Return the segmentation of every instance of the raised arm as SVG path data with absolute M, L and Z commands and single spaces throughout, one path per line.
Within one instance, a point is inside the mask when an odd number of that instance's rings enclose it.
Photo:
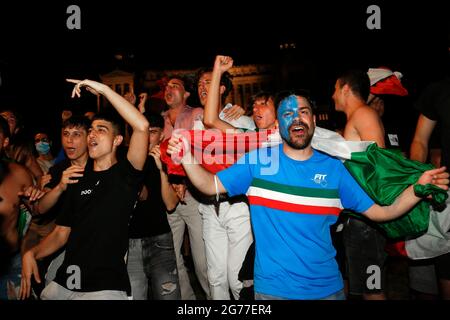
M 145 110 L 145 105 L 148 98 L 148 94 L 146 93 L 141 93 L 140 95 L 139 93 L 139 98 L 138 109 L 141 113 L 145 113 L 146 109 Z
M 176 208 L 178 203 L 180 200 L 175 190 L 174 190 L 169 182 L 167 174 L 164 171 L 162 167 L 162 163 L 160 159 L 160 148 L 158 144 L 151 150 L 150 154 L 155 160 L 156 165 L 159 170 L 160 174 L 161 182 L 161 192 L 163 201 L 166 207 L 167 211 L 171 212 Z
M 411 145 L 410 152 L 410 159 L 422 162 L 426 162 L 428 157 L 428 144 L 432 133 L 436 125 L 436 121 L 434 121 L 421 114 L 419 117 L 414 137 Z
M 204 116 L 203 121 L 205 126 L 209 128 L 213 128 L 218 129 L 224 132 L 228 129 L 236 129 L 235 127 L 220 119 L 219 117 L 221 101 L 221 89 L 220 81 L 223 73 L 229 70 L 233 66 L 233 61 L 231 57 L 224 56 L 218 55 L 215 60 L 214 66 L 211 77 L 211 82 L 209 86 L 207 100 L 204 111 Z
M 67 79 L 67 81 L 76 84 L 72 93 L 72 97 L 76 96 L 80 97 L 82 87 L 86 87 L 87 90 L 97 95 L 100 94 L 104 96 L 111 104 L 128 124 L 132 127 L 133 131 L 130 141 L 127 157 L 128 159 L 135 169 L 142 170 L 144 166 L 148 152 L 148 145 L 149 125 L 144 115 L 141 114 L 139 110 L 124 98 L 114 91 L 108 86 L 104 84 L 90 80 L 79 80 Z
M 421 199 L 414 194 L 413 185 L 411 185 L 398 197 L 392 205 L 388 206 L 380 206 L 375 204 L 362 214 L 366 215 L 370 219 L 379 222 L 389 221 L 398 218 L 413 208 Z M 441 166 L 441 168 L 425 171 L 416 184 L 433 184 L 445 190 L 448 190 L 449 179 L 449 174 L 445 172 L 446 168 Z

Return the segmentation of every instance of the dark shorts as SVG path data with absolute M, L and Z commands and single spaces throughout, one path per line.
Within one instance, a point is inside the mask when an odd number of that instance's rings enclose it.
M 4 272 L 0 273 L 0 300 L 19 300 L 19 294 L 21 283 L 21 270 L 22 272 L 21 256 L 20 252 L 19 252 L 9 258 L 8 261 L 0 261 L 6 265 Z
M 386 239 L 381 232 L 367 223 L 358 219 L 352 217 L 348 217 L 343 229 L 343 240 L 345 248 L 346 260 L 346 271 L 349 284 L 349 293 L 355 295 L 360 295 L 364 293 L 379 293 L 383 292 L 385 277 L 385 263 L 387 256 L 385 249 Z
M 409 287 L 413 290 L 418 292 L 423 293 L 434 295 L 439 295 L 438 282 L 436 276 L 435 267 L 436 259 L 422 259 L 418 260 L 409 260 Z
M 447 254 L 439 256 L 435 258 L 435 267 L 437 278 L 440 279 L 450 280 L 450 253 L 447 253 Z

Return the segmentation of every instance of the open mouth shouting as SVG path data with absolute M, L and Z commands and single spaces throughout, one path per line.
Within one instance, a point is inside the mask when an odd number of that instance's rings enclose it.
M 304 136 L 307 132 L 309 129 L 308 125 L 302 122 L 296 122 L 291 125 L 289 129 L 290 134 L 296 136 Z
M 70 157 L 70 156 L 75 154 L 77 149 L 73 147 L 66 147 L 65 150 L 66 154 Z
M 95 148 L 98 144 L 94 139 L 90 139 L 88 143 L 89 148 L 92 149 L 90 148 Z

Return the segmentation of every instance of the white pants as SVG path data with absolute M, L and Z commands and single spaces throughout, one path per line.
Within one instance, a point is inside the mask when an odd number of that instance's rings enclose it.
M 57 272 L 60 266 L 63 264 L 65 256 L 65 250 L 64 250 L 55 258 L 50 263 L 45 276 L 45 284 L 47 285 L 55 279 L 56 277 Z
M 129 300 L 125 291 L 107 290 L 98 291 L 90 292 L 77 292 L 69 290 L 64 287 L 53 281 L 45 287 L 40 296 L 41 300 Z
M 207 268 L 205 252 L 205 244 L 202 237 L 203 231 L 202 220 L 198 208 L 199 203 L 187 192 L 184 200 L 185 204 L 179 203 L 174 213 L 168 215 L 168 220 L 173 236 L 174 248 L 176 257 L 180 288 L 181 292 L 181 298 L 184 300 L 195 300 L 196 298 L 189 279 L 181 252 L 181 248 L 183 243 L 185 228 L 187 225 L 192 255 L 196 274 L 200 284 L 205 292 L 207 298 L 210 299 L 210 293 L 207 276 Z
M 208 270 L 208 276 L 212 299 L 217 300 L 230 300 L 229 289 L 231 291 L 235 299 L 239 299 L 239 294 L 243 286 L 242 282 L 238 281 L 238 275 L 247 252 L 253 240 L 250 221 L 249 208 L 245 202 L 239 202 L 231 205 L 227 202 L 221 202 L 219 210 L 219 216 L 217 216 L 214 205 L 199 204 L 199 209 L 203 219 L 203 236 L 205 241 Z

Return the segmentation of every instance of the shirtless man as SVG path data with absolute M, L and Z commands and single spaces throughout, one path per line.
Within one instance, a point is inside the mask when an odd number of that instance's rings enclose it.
M 351 70 L 340 76 L 336 82 L 334 93 L 332 97 L 334 101 L 336 110 L 346 114 L 347 122 L 344 131 L 344 139 L 351 141 L 375 141 L 379 147 L 385 148 L 384 133 L 384 128 L 381 120 L 377 112 L 366 104 L 370 89 L 370 83 L 369 78 L 366 72 L 355 70 Z M 346 253 L 346 262 L 348 266 L 349 288 L 349 294 L 362 295 L 364 299 L 371 300 L 384 300 L 386 297 L 381 289 L 372 290 L 367 287 L 366 282 L 368 275 L 366 271 L 368 266 L 373 265 L 378 265 L 382 271 L 386 256 L 384 252 L 385 238 L 368 219 L 360 218 L 356 218 L 350 215 L 344 229 L 344 244 Z
M 6 150 L 6 146 L 4 152 L 7 156 L 16 162 L 26 167 L 30 172 L 34 180 L 38 181 L 42 178 L 43 173 L 33 153 L 32 144 L 27 143 L 27 140 L 23 133 L 22 121 L 20 119 L 20 115 L 15 111 L 11 109 L 5 109 L 0 111 L 0 115 L 7 121 L 9 130 L 9 142 Z
M 369 94 L 370 84 L 367 74 L 363 72 L 349 71 L 340 77 L 336 82 L 335 87 L 335 91 L 332 97 L 335 103 L 336 111 L 345 112 L 347 121 L 344 131 L 344 139 L 352 141 L 375 141 L 379 147 L 385 147 L 384 134 L 384 128 L 381 120 L 377 112 L 366 104 L 367 98 Z
M 3 154 L 3 149 L 9 144 L 9 136 L 8 123 L 4 118 L 0 117 L 0 235 L 1 241 L 5 248 L 2 248 L 2 255 L 0 273 L 0 300 L 13 299 L 17 299 L 20 286 L 21 262 L 20 249 L 20 240 L 25 230 L 24 226 L 19 226 L 19 217 L 21 210 L 21 197 L 26 189 L 33 184 L 32 178 L 27 169 L 21 165 L 8 161 Z M 34 200 L 37 195 L 33 195 Z
M 362 295 L 365 300 L 382 300 L 386 299 L 382 288 L 373 290 L 367 288 L 366 282 L 368 275 L 366 271 L 369 265 L 378 265 L 382 271 L 382 279 L 384 275 L 383 268 L 386 257 L 384 250 L 386 239 L 369 220 L 357 218 L 350 215 L 345 223 L 344 234 L 344 242 L 349 281 L 349 294 Z M 341 75 L 336 82 L 333 97 L 336 110 L 346 113 L 347 121 L 344 131 L 344 139 L 351 141 L 375 141 L 379 147 L 385 148 L 383 124 L 379 115 L 374 109 L 369 107 L 366 103 L 370 90 L 370 81 L 366 71 L 352 70 Z

